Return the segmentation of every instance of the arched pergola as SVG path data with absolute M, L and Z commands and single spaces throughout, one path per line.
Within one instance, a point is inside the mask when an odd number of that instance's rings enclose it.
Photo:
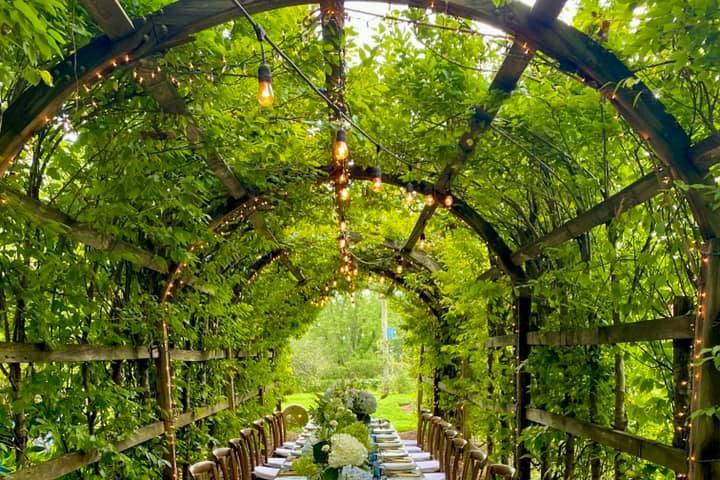
M 492 337 L 488 347 L 515 346 L 517 366 L 515 416 L 518 436 L 532 422 L 591 439 L 698 479 L 718 476 L 717 447 L 720 442 L 720 422 L 712 415 L 695 418 L 687 451 L 529 407 L 529 374 L 522 369 L 532 346 L 593 345 L 663 339 L 688 340 L 707 349 L 720 344 L 720 333 L 712 320 L 718 316 L 720 214 L 713 208 L 707 189 L 693 187 L 682 190 L 703 239 L 703 273 L 698 289 L 698 312 L 694 319 L 685 314 L 640 325 L 622 325 L 582 331 L 541 334 L 530 331 L 532 300 L 527 283 L 533 276 L 524 267 L 525 263 L 543 255 L 544 251 L 580 236 L 654 197 L 676 181 L 692 186 L 709 187 L 708 168 L 720 160 L 720 138 L 713 136 L 693 144 L 685 131 L 650 90 L 615 55 L 583 33 L 556 20 L 565 0 L 540 0 L 531 8 L 514 1 L 498 6 L 491 0 L 459 0 L 444 2 L 391 1 L 482 22 L 511 34 L 515 43 L 490 86 L 493 100 L 476 107 L 454 157 L 447 160 L 436 181 L 415 182 L 415 190 L 436 200 L 424 208 L 408 238 L 401 244 L 388 240 L 384 247 L 428 272 L 437 272 L 443 266 L 414 247 L 465 163 L 473 155 L 478 138 L 489 128 L 505 99 L 511 94 L 536 50 L 556 60 L 558 68 L 586 86 L 598 90 L 663 163 L 658 173 L 651 173 L 539 238 L 513 249 L 478 211 L 455 194 L 447 210 L 486 243 L 498 268 L 488 270 L 483 277 L 494 280 L 506 274 L 517 292 L 514 307 L 517 327 L 511 335 Z M 119 69 L 136 68 L 144 90 L 156 100 L 165 113 L 187 116 L 186 136 L 192 148 L 199 150 L 204 135 L 172 82 L 162 73 L 154 74 L 154 57 L 191 41 L 198 32 L 238 18 L 242 14 L 232 0 L 181 0 L 140 19 L 130 19 L 116 0 L 83 0 L 84 5 L 105 33 L 51 68 L 54 86 L 40 84 L 26 89 L 7 109 L 0 131 L 0 175 L 8 170 L 28 139 L 46 124 L 79 87 L 103 81 Z M 108 251 L 165 277 L 160 303 L 169 302 L 178 288 L 186 284 L 205 294 L 213 294 L 212 287 L 204 284 L 185 261 L 174 263 L 137 246 L 94 230 L 57 210 L 0 184 L 2 203 L 20 209 L 37 223 L 57 226 L 69 238 L 99 250 Z M 262 194 L 242 184 L 218 151 L 203 154 L 207 165 L 228 193 L 227 205 L 207 227 L 216 234 L 246 224 L 275 247 L 250 267 L 250 281 L 275 260 L 283 263 L 301 287 L 308 280 L 266 225 L 263 214 L 272 207 Z M 205 412 L 177 417 L 173 415 L 171 359 L 176 358 L 232 358 L 234 353 L 187 353 L 171 348 L 167 321 L 158 319 L 163 341 L 157 350 L 136 351 L 123 358 L 158 358 L 158 400 L 164 422 L 151 425 L 130 440 L 117 443 L 116 448 L 123 450 L 165 433 L 171 479 L 175 476 L 174 430 L 236 403 L 235 391 L 226 404 L 208 407 Z M 709 361 L 695 367 L 691 410 L 703 410 L 720 402 L 720 373 Z M 11 478 L 54 478 L 98 460 L 96 451 L 49 462 L 14 474 Z M 446 314 L 437 295 L 415 290 L 401 276 L 384 266 L 374 269 L 417 295 L 438 320 Z M 301 0 L 261 0 L 242 3 L 250 14 L 309 3 Z M 530 479 L 530 461 L 521 441 L 515 454 L 520 480 Z M 357 180 L 372 181 L 375 172 L 363 167 L 352 167 L 351 176 Z M 404 187 L 403 173 L 384 173 L 383 180 L 389 184 Z M 35 351 L 11 359 L 37 361 L 43 354 Z M 322 169 L 314 173 L 322 180 L 333 173 Z M 189 253 L 206 248 L 196 243 Z

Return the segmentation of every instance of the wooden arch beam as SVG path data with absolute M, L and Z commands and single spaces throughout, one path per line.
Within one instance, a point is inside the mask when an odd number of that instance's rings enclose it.
M 496 8 L 492 0 L 456 0 L 436 7 L 439 11 L 485 22 L 527 40 L 532 48 L 539 49 L 558 60 L 560 65 L 576 74 L 586 83 L 609 93 L 614 105 L 636 131 L 642 135 L 676 176 L 689 183 L 701 183 L 705 181 L 690 157 L 689 139 L 677 122 L 640 81 L 627 88 L 627 78 L 636 79 L 617 57 L 577 30 L 560 22 L 540 23 L 533 19 L 527 6 L 514 2 Z M 98 38 L 52 70 L 56 82 L 52 88 L 42 84 L 26 90 L 8 109 L 5 116 L 14 120 L 4 122 L 0 131 L 0 175 L 7 169 L 26 139 L 47 122 L 64 101 L 77 87 L 73 66 L 77 63 L 80 82 L 91 83 L 98 77 L 112 73 L 115 64 L 134 60 L 189 41 L 194 33 L 237 17 L 239 12 L 230 2 L 219 0 L 208 2 L 197 0 L 181 0 L 148 17 L 150 21 L 138 22 L 134 32 L 116 41 L 103 37 Z M 697 221 L 705 237 L 717 235 L 720 228 L 716 213 L 711 211 L 699 192 L 691 190 L 688 194 Z M 302 0 L 257 0 L 245 4 L 251 13 L 307 3 Z M 407 5 L 425 8 L 425 3 L 410 0 Z M 405 3 L 398 0 L 392 3 Z
M 456 154 L 446 164 L 435 183 L 433 196 L 436 200 L 432 204 L 424 206 L 403 248 L 406 252 L 411 250 L 423 234 L 427 224 L 436 211 L 439 205 L 449 194 L 452 183 L 466 162 L 473 156 L 479 139 L 490 127 L 505 101 L 515 89 L 523 73 L 535 54 L 528 48 L 516 40 L 512 45 L 490 85 L 487 100 L 481 105 L 476 106 L 474 114 L 470 118 L 468 129 L 459 139 Z M 550 22 L 558 16 L 566 0 L 538 0 L 530 11 L 534 21 L 542 23 Z M 523 268 L 512 268 L 512 264 L 507 264 L 512 270 L 511 278 L 516 282 L 521 281 L 525 278 Z M 509 252 L 509 248 L 498 235 L 494 235 L 502 250 Z

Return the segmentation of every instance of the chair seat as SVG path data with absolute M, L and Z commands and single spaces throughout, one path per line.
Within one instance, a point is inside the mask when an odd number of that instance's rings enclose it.
M 439 472 L 435 473 L 427 473 L 423 474 L 424 480 L 445 480 L 445 473 Z
M 417 440 L 403 440 L 402 443 L 406 446 L 417 446 Z
M 284 457 L 269 457 L 266 462 L 269 466 L 278 468 L 283 467 L 285 463 L 288 460 Z
M 409 453 L 418 453 L 422 452 L 422 449 L 420 447 L 416 446 L 405 446 L 405 450 Z
M 278 475 L 281 469 L 272 467 L 262 466 L 257 466 L 253 471 L 254 477 L 259 479 L 266 480 L 274 480 Z
M 416 453 L 409 453 L 408 456 L 417 462 L 420 461 L 427 461 L 432 459 L 432 457 L 430 453 L 426 452 L 420 452 Z
M 439 472 L 440 468 L 439 460 L 429 460 L 427 461 L 421 461 L 416 463 L 422 473 L 430 473 Z

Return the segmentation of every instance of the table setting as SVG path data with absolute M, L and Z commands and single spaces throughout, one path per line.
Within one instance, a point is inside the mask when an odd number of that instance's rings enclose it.
M 421 449 L 406 444 L 388 420 L 371 416 L 377 409 L 376 399 L 369 392 L 355 388 L 348 382 L 338 382 L 316 398 L 316 404 L 310 411 L 311 419 L 299 435 L 292 448 L 283 449 L 283 453 L 288 453 L 278 475 L 285 480 L 371 480 L 394 479 L 423 479 L 424 475 L 412 455 L 419 453 Z

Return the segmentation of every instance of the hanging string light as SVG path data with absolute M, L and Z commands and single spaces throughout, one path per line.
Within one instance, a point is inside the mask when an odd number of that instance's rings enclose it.
M 423 233 L 421 233 L 419 241 L 419 248 L 421 249 L 425 249 L 426 245 L 426 239 L 424 231 Z
M 274 94 L 272 86 L 272 81 L 270 68 L 268 64 L 263 62 L 258 69 L 258 91 L 257 95 L 258 101 L 261 107 L 271 107 L 274 102 Z
M 446 208 L 448 208 L 452 207 L 453 203 L 454 200 L 452 195 L 449 194 L 445 196 L 443 200 L 443 203 Z
M 347 143 L 347 135 L 345 129 L 339 129 L 336 133 L 335 140 L 333 146 L 333 157 L 336 162 L 340 163 L 345 161 L 349 156 L 349 149 Z
M 376 192 L 381 191 L 382 187 L 382 175 L 380 167 L 371 167 L 368 172 L 372 179 L 373 185 L 372 189 Z
M 413 183 L 409 182 L 406 187 L 405 190 L 405 199 L 407 204 L 411 204 L 414 201 L 416 194 Z

